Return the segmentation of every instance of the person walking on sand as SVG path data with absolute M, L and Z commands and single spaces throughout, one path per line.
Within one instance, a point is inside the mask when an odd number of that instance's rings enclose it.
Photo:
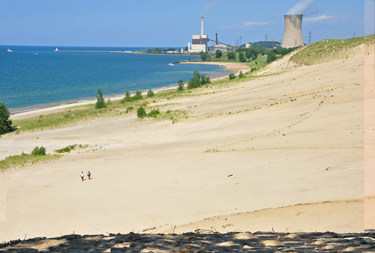
M 91 174 L 90 170 L 89 172 L 88 170 L 87 177 L 88 175 L 88 180 L 90 180 Z
M 84 180 L 84 174 L 82 170 L 81 174 L 81 178 L 83 182 Z

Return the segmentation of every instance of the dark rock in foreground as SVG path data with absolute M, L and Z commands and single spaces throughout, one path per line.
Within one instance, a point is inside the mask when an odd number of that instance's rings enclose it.
M 22 241 L 20 240 L 8 242 L 0 245 L 0 252 L 152 252 L 156 253 L 169 252 L 283 252 L 375 252 L 375 231 L 371 231 L 364 233 L 349 233 L 339 234 L 330 232 L 318 233 L 284 233 L 262 232 L 251 233 L 247 232 L 243 233 L 233 233 L 221 234 L 215 231 L 207 230 L 196 230 L 196 233 L 174 234 L 137 234 L 133 233 L 125 234 L 93 235 L 68 235 L 55 238 L 35 238 Z

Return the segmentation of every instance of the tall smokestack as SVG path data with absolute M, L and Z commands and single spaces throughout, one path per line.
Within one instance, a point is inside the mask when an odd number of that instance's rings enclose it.
M 216 32 L 216 45 L 218 45 L 218 34 Z
M 202 16 L 201 19 L 201 35 L 204 35 L 204 16 Z
M 286 15 L 284 16 L 285 20 L 285 27 L 283 39 L 281 45 L 281 47 L 288 48 L 303 46 L 304 44 L 302 33 L 302 23 L 303 15 Z

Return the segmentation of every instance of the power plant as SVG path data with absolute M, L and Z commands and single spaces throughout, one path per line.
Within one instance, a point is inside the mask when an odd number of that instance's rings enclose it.
M 284 35 L 282 40 L 281 47 L 285 48 L 289 48 L 301 46 L 304 46 L 304 43 L 302 33 L 302 23 L 303 15 L 286 15 L 284 16 L 285 20 L 285 24 Z
M 192 44 L 189 43 L 188 47 L 188 51 L 191 53 L 199 53 L 203 51 L 203 52 L 207 52 L 207 44 L 209 40 L 207 35 L 205 34 L 204 33 L 204 18 L 202 15 L 201 20 L 201 34 L 194 34 L 192 37 Z
M 202 15 L 201 20 L 201 34 L 194 34 L 192 37 L 192 44 L 188 43 L 188 52 L 191 53 L 196 53 L 212 51 L 214 52 L 219 49 L 223 52 L 225 52 L 228 50 L 233 50 L 233 46 L 218 41 L 218 35 L 216 32 L 216 40 L 212 40 L 208 38 L 208 35 L 204 34 L 204 18 Z M 209 46 L 207 45 L 209 41 L 213 42 L 215 44 L 211 47 L 207 47 Z
M 304 42 L 302 32 L 302 26 L 303 14 L 288 14 L 284 16 L 285 22 L 285 26 L 283 38 L 280 46 L 284 48 L 291 48 L 300 46 L 304 46 Z M 192 44 L 188 43 L 188 52 L 190 53 L 211 52 L 215 52 L 216 50 L 220 50 L 223 52 L 234 50 L 237 48 L 232 46 L 218 41 L 218 35 L 216 32 L 216 40 L 209 39 L 207 34 L 204 34 L 204 18 L 202 15 L 201 20 L 201 34 L 192 34 Z M 208 42 L 213 41 L 213 46 L 208 48 Z M 246 43 L 246 47 L 250 47 L 250 43 Z M 267 42 L 267 36 L 266 39 Z

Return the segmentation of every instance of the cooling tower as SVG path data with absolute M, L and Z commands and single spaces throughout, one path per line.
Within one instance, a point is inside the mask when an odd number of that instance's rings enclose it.
M 303 15 L 285 15 L 285 26 L 284 35 L 282 40 L 281 47 L 288 48 L 303 46 L 304 44 L 302 33 L 302 21 Z

